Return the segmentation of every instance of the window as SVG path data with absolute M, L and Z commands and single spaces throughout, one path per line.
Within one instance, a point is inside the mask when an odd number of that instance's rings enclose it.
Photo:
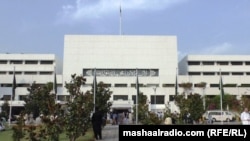
M 203 75 L 211 75 L 209 76 L 214 75 L 216 74 L 213 72 L 203 72 Z
M 169 95 L 169 101 L 174 101 L 175 100 L 174 97 L 176 96 L 172 95 Z
M 111 84 L 105 83 L 104 82 L 104 87 L 111 87 Z
M 219 81 L 218 84 L 210 84 L 211 89 L 212 88 L 217 87 L 219 87 Z
M 19 100 L 25 100 L 25 98 L 29 95 L 20 95 L 19 98 Z
M 18 75 L 22 74 L 22 72 L 18 71 L 16 71 L 15 74 L 19 74 Z M 14 72 L 9 72 L 9 74 L 13 74 Z
M 147 84 L 147 87 L 159 87 L 159 84 Z
M 151 95 L 151 104 L 165 104 L 164 96 L 155 95 Z
M 58 100 L 62 101 L 66 101 L 67 100 L 67 96 L 69 95 L 58 95 L 57 98 L 58 96 Z
M 11 95 L 3 95 L 2 99 L 5 100 L 10 100 L 11 99 Z
M 128 95 L 114 95 L 113 98 L 113 100 L 128 100 Z
M 7 61 L 5 60 L 0 60 L 0 64 L 7 64 Z
M 175 87 L 175 84 L 162 84 L 162 87 Z
M 250 87 L 250 84 L 241 84 L 241 87 Z
M 133 104 L 136 104 L 136 95 L 132 95 Z
M 243 75 L 243 72 L 232 72 L 232 75 Z
M 196 61 L 188 61 L 188 65 L 200 65 L 200 62 Z
M 25 61 L 25 64 L 38 64 L 38 61 L 37 61 L 27 60 L 29 61 Z
M 229 63 L 225 61 L 220 61 L 216 63 L 218 64 L 216 65 L 228 65 Z
M 136 89 L 136 84 L 131 84 L 131 87 L 135 87 Z M 139 87 L 144 87 L 144 85 L 143 84 L 139 84 Z
M 19 82 L 18 87 L 30 87 L 30 84 L 28 83 L 20 83 Z
M 40 72 L 41 75 L 52 75 L 54 73 L 52 72 Z
M 206 61 L 202 62 L 203 65 L 214 65 L 214 62 Z
M 5 75 L 7 73 L 4 71 L 0 71 L 0 75 Z
M 192 75 L 200 75 L 200 72 L 190 72 L 187 74 Z
M 22 64 L 22 61 L 18 60 L 14 60 L 10 61 L 10 64 Z
M 233 62 L 230 63 L 233 65 L 243 65 L 243 62 L 237 61 Z
M 25 75 L 36 75 L 38 73 L 36 72 L 24 72 Z
M 229 72 L 221 72 L 221 75 L 229 75 Z
M 53 64 L 54 61 L 40 61 L 40 64 Z
M 246 65 L 250 65 L 250 62 L 245 62 Z
M 127 84 L 115 84 L 115 87 L 127 87 Z
M 226 84 L 224 85 L 222 86 L 224 87 L 237 87 L 237 84 Z

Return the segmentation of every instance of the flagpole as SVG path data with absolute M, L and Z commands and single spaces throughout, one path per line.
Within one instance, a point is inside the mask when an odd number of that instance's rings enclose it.
M 179 95 L 178 94 L 178 68 L 176 68 L 176 78 L 175 91 L 175 96 Z
M 94 92 L 93 101 L 94 107 L 93 112 L 95 112 L 95 101 L 96 97 L 95 99 L 96 95 L 96 67 L 94 70 L 94 82 L 93 80 L 94 84 Z
M 219 85 L 220 89 L 220 100 L 221 114 L 221 124 L 223 124 L 222 115 L 223 117 L 222 112 L 223 114 L 222 110 L 223 112 L 223 108 L 222 104 L 223 106 L 222 95 L 223 94 L 222 91 L 223 86 L 222 88 L 222 82 L 221 69 L 220 70 L 220 87 Z
M 10 100 L 10 104 L 9 115 L 9 126 L 10 128 L 11 121 L 12 109 L 12 105 L 13 95 L 15 90 L 15 86 L 13 86 L 15 84 L 13 83 L 12 85 L 12 92 Z M 15 78 L 15 67 L 14 65 L 13 78 L 13 82 L 16 81 L 14 80 Z
M 121 0 L 120 1 L 120 36 L 122 33 L 122 15 L 121 4 Z
M 137 83 L 139 83 L 138 80 L 138 71 L 136 67 L 136 126 L 138 123 L 138 98 L 139 94 L 138 89 L 139 84 Z
M 56 67 L 54 67 L 54 85 L 55 99 L 56 103 L 57 101 L 57 86 L 56 73 Z

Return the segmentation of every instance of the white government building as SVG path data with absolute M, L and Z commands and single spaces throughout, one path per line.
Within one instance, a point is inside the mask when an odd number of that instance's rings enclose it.
M 94 69 L 96 69 L 97 81 L 103 81 L 110 89 L 113 93 L 110 101 L 113 101 L 112 110 L 127 110 L 133 112 L 132 108 L 135 102 L 136 91 L 135 87 L 136 83 L 136 70 L 138 70 L 139 76 L 140 91 L 148 97 L 149 106 L 151 111 L 162 112 L 167 107 L 173 111 L 178 110 L 173 101 L 173 95 L 175 95 L 175 91 L 176 75 L 178 80 L 178 84 L 185 83 L 192 83 L 192 93 L 198 93 L 202 95 L 212 96 L 220 94 L 219 85 L 220 73 L 222 74 L 225 93 L 236 95 L 238 98 L 243 95 L 249 95 L 250 79 L 250 55 L 188 55 L 178 61 L 177 36 L 153 36 L 123 35 L 65 35 L 64 42 L 64 52 L 62 74 L 57 74 L 58 100 L 63 102 L 68 94 L 64 87 L 65 83 L 70 81 L 72 74 L 83 75 L 87 80 L 86 85 L 82 87 L 84 91 L 90 90 L 93 80 Z M 10 54 L 2 53 L 0 57 L 0 106 L 5 100 L 9 100 L 12 93 L 12 89 L 13 73 L 15 68 L 17 86 L 16 91 L 15 100 L 9 101 L 12 106 L 17 109 L 14 113 L 24 105 L 23 97 L 28 94 L 27 88 L 34 81 L 39 84 L 45 84 L 54 80 L 55 69 L 57 62 L 55 54 Z M 196 87 L 199 82 L 206 82 L 207 84 L 205 88 Z M 180 93 L 184 92 L 180 86 L 177 91 Z

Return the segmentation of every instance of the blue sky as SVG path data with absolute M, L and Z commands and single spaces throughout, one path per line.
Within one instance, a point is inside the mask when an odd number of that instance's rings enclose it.
M 64 35 L 68 34 L 115 35 L 119 35 L 120 31 L 120 2 L 122 9 L 122 34 L 127 35 L 177 35 L 179 59 L 188 54 L 225 54 L 246 55 L 250 54 L 250 0 L 0 0 L 0 53 L 51 53 L 62 59 L 63 57 L 63 51 Z

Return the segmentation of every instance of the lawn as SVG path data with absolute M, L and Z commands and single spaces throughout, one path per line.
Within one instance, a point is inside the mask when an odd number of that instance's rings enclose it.
M 0 140 L 3 141 L 11 141 L 13 140 L 12 137 L 13 130 L 9 129 L 8 129 L 4 131 L 0 131 Z M 86 136 L 81 136 L 75 141 L 94 141 L 92 129 L 89 129 L 85 135 Z M 66 135 L 65 133 L 62 133 L 60 136 L 59 140 L 62 141 L 69 141 L 69 139 Z M 20 140 L 23 141 L 27 141 L 24 139 Z

